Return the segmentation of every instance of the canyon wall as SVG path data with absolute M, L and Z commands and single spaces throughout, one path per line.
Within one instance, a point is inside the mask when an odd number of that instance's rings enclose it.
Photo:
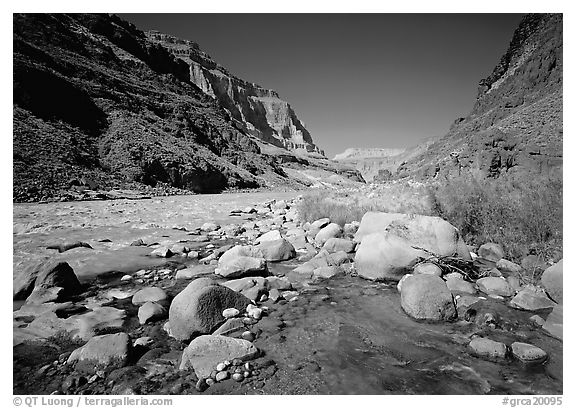
M 194 42 L 177 38 L 173 36 L 155 31 L 147 31 L 146 35 L 150 41 L 160 45 L 188 64 L 191 81 L 208 95 L 214 98 L 229 112 L 230 116 L 240 123 L 247 132 L 266 142 L 282 148 L 315 154 L 324 156 L 324 152 L 314 144 L 311 135 L 296 115 L 290 104 L 280 98 L 276 91 L 263 88 L 256 84 L 245 81 L 233 75 L 225 68 L 217 63 Z

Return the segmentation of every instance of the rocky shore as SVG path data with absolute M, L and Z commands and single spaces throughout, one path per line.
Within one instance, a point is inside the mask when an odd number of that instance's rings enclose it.
M 393 393 L 562 393 L 562 261 L 552 265 L 528 257 L 520 265 L 504 259 L 501 246 L 489 242 L 477 248 L 469 248 L 452 225 L 438 217 L 370 212 L 360 220 L 339 226 L 328 218 L 303 223 L 298 212 L 299 198 L 269 201 L 232 209 L 226 222 L 205 222 L 197 228 L 178 227 L 179 239 L 149 240 L 149 234 L 125 244 L 150 261 L 150 267 L 78 277 L 63 255 L 95 251 L 98 241 L 61 242 L 50 251 L 61 253 L 19 268 L 14 280 L 14 394 L 110 394 Z M 529 282 L 525 277 L 538 268 L 541 279 Z M 441 373 L 447 380 L 440 385 L 436 377 Z

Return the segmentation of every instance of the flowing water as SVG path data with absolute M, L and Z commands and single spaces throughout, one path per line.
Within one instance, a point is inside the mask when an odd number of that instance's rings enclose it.
M 346 275 L 313 284 L 300 286 L 298 299 L 290 302 L 268 303 L 270 313 L 255 326 L 261 331 L 254 343 L 265 355 L 259 359 L 274 360 L 277 370 L 265 380 L 248 381 L 240 384 L 233 381 L 218 383 L 205 392 L 217 394 L 239 393 L 294 394 L 562 394 L 562 343 L 530 325 L 529 319 L 534 313 L 512 310 L 504 301 L 482 300 L 472 306 L 481 315 L 488 312 L 498 317 L 499 324 L 494 328 L 468 321 L 431 324 L 414 321 L 403 312 L 396 286 L 370 282 L 354 276 Z M 207 221 L 238 224 L 239 218 L 229 217 L 229 211 L 273 199 L 289 199 L 297 193 L 255 193 L 167 197 L 135 201 L 126 200 L 110 201 L 14 205 L 14 274 L 18 273 L 29 261 L 44 257 L 59 257 L 69 262 L 84 281 L 111 272 L 132 272 L 141 268 L 153 268 L 167 261 L 146 256 L 152 249 L 144 247 L 129 247 L 130 242 L 140 238 L 147 242 L 177 241 L 190 238 L 186 231 L 174 227 L 190 230 Z M 510 359 L 503 362 L 492 362 L 472 356 L 466 346 L 475 333 L 510 345 L 514 340 L 531 343 L 545 350 L 550 358 L 544 366 L 528 367 Z M 80 248 L 60 254 L 45 248 L 49 245 L 80 240 L 89 242 L 94 249 Z M 147 327 L 159 344 L 170 341 L 158 325 Z M 272 265 L 271 272 L 281 276 L 295 266 L 295 262 Z M 175 291 L 186 282 L 178 282 Z

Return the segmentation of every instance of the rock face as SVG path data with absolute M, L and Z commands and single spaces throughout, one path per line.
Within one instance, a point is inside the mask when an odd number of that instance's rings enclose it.
M 164 47 L 177 57 L 188 63 L 190 80 L 200 88 L 203 92 L 217 100 L 230 114 L 233 118 L 243 125 L 246 131 L 264 141 L 289 150 L 297 150 L 325 155 L 313 142 L 310 134 L 288 103 L 280 98 L 277 92 L 243 80 L 232 75 L 228 70 L 217 63 L 194 42 L 177 38 L 157 31 L 150 31 L 146 33 L 148 40 Z
M 562 148 L 563 80 L 563 31 L 561 14 L 528 14 L 523 19 L 514 34 L 508 49 L 490 75 L 480 81 L 476 100 L 470 113 L 465 117 L 456 119 L 446 135 L 439 138 L 432 138 L 404 151 L 393 149 L 349 149 L 333 159 L 355 165 L 366 181 L 383 181 L 409 176 L 414 180 L 445 179 L 469 175 L 482 179 L 510 175 L 523 179 L 544 174 L 561 180 L 563 156 Z
M 451 320 L 456 317 L 456 309 L 452 295 L 443 280 L 439 277 L 431 275 L 412 275 L 403 280 L 401 291 L 401 305 L 405 312 L 412 317 L 419 320 L 442 321 Z
M 212 371 L 216 370 L 216 366 L 226 360 L 230 361 L 237 359 L 244 361 L 254 358 L 259 352 L 256 348 L 250 341 L 217 335 L 204 335 L 193 339 L 183 353 L 180 366 L 181 370 L 192 368 L 195 372 L 198 378 L 205 378 L 209 377 Z
M 235 308 L 239 310 L 245 310 L 250 301 L 248 298 L 226 287 L 215 284 L 210 278 L 199 278 L 192 282 L 181 292 L 173 299 L 169 309 L 169 319 L 172 336 L 179 340 L 187 340 L 196 334 L 206 334 L 212 331 L 225 320 L 221 312 L 228 308 Z
M 361 176 L 353 169 L 326 159 L 290 106 L 279 98 L 276 93 L 245 82 L 230 75 L 189 42 L 157 35 L 147 36 L 133 25 L 114 15 L 66 14 L 13 14 L 13 128 L 13 198 L 17 202 L 59 198 L 76 199 L 95 196 L 115 188 L 137 190 L 152 195 L 190 191 L 198 193 L 217 192 L 231 188 L 250 188 L 262 186 L 302 186 L 311 184 L 307 178 L 284 169 L 283 163 L 306 166 L 329 177 L 362 181 Z
M 496 177 L 506 174 L 527 178 L 533 175 L 549 174 L 554 178 L 561 178 L 563 155 L 562 151 L 563 63 L 563 31 L 561 14 L 530 14 L 525 16 L 514 34 L 508 49 L 489 76 L 480 81 L 477 99 L 469 116 L 455 120 L 447 135 L 419 147 L 420 151 L 404 162 L 397 170 L 396 177 L 408 175 L 421 179 L 439 178 L 444 179 L 469 174 L 479 177 Z

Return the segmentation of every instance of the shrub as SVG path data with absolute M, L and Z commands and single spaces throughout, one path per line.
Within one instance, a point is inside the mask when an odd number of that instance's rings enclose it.
M 488 242 L 495 242 L 503 245 L 507 258 L 518 261 L 527 254 L 539 255 L 544 259 L 549 259 L 557 251 L 562 251 L 562 181 L 547 178 L 516 180 L 503 178 L 494 180 L 480 180 L 470 179 L 457 179 L 445 184 L 430 188 L 430 194 L 434 204 L 434 212 L 457 227 L 467 243 L 479 245 Z

